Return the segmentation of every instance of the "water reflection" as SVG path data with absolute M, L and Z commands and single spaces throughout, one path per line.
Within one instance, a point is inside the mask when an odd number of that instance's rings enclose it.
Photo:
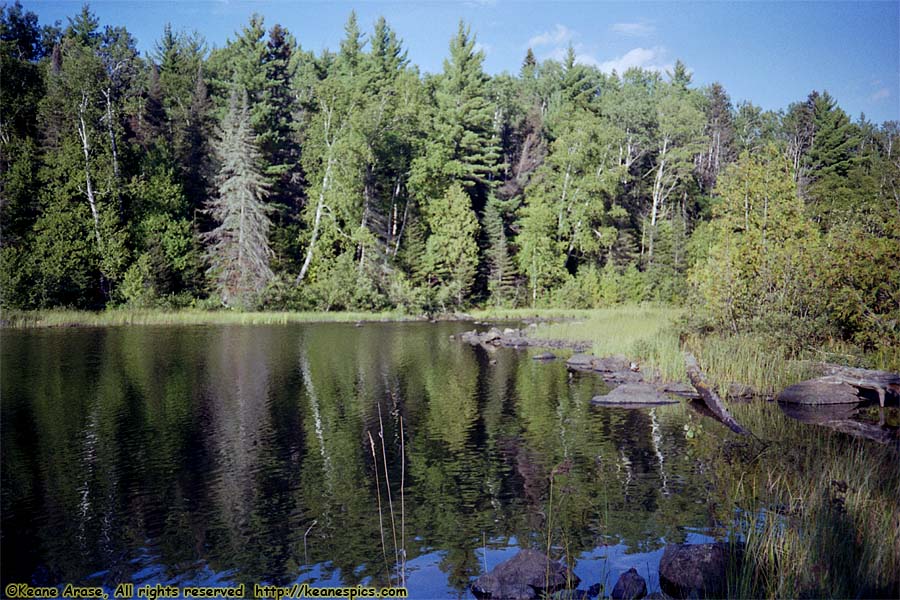
M 514 350 L 483 351 L 448 339 L 467 324 L 417 324 L 122 328 L 4 332 L 2 348 L 2 582 L 191 583 L 254 582 L 380 585 L 399 581 L 398 563 L 405 550 L 408 584 L 414 597 L 465 596 L 469 581 L 520 545 L 545 548 L 549 539 L 554 556 L 571 561 L 586 585 L 618 576 L 620 564 L 655 566 L 664 543 L 709 531 L 703 469 L 683 431 L 690 415 L 681 404 L 636 411 L 591 406 L 590 398 L 607 390 L 591 375 L 569 375 L 561 362 L 539 363 Z

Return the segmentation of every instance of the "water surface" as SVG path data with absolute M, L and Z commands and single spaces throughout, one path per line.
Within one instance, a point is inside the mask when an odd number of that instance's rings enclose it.
M 272 326 L 112 327 L 2 332 L 2 581 L 50 585 L 71 582 L 111 586 L 123 582 L 189 585 L 271 582 L 325 585 L 398 584 L 398 557 L 412 598 L 472 597 L 466 589 L 471 580 L 524 547 L 546 549 L 549 536 L 553 557 L 571 560 L 584 584 L 611 583 L 632 565 L 658 590 L 657 567 L 665 542 L 700 541 L 718 533 L 707 508 L 707 474 L 694 453 L 690 431 L 696 418 L 681 404 L 637 411 L 590 406 L 591 396 L 607 391 L 599 377 L 568 373 L 562 361 L 536 363 L 527 352 L 501 348 L 491 353 L 449 339 L 470 323 L 314 324 Z

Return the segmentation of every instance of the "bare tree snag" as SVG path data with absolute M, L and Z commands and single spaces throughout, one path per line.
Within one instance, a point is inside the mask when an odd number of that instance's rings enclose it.
M 706 405 L 719 420 L 733 431 L 739 434 L 744 435 L 750 433 L 734 419 L 727 410 L 724 404 L 718 395 L 707 382 L 703 373 L 696 359 L 692 353 L 686 351 L 685 356 L 685 363 L 688 376 L 692 384 Z

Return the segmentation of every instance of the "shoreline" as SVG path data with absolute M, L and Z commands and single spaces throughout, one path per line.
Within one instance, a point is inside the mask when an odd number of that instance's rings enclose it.
M 296 323 L 362 323 L 458 321 L 462 322 L 499 321 L 548 322 L 588 316 L 586 310 L 534 309 L 485 309 L 462 313 L 444 313 L 433 315 L 401 313 L 396 311 L 368 312 L 282 311 L 263 311 L 243 312 L 220 310 L 115 310 L 95 311 L 50 309 L 32 311 L 6 311 L 0 315 L 0 329 L 31 329 L 81 327 L 197 325 L 274 325 Z

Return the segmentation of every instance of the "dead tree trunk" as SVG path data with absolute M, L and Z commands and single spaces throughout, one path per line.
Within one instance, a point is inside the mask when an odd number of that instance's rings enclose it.
M 692 353 L 686 351 L 685 356 L 686 369 L 689 379 L 706 405 L 721 422 L 738 434 L 745 435 L 750 433 L 734 419 L 727 410 L 724 404 L 717 394 L 708 383 L 696 359 Z

